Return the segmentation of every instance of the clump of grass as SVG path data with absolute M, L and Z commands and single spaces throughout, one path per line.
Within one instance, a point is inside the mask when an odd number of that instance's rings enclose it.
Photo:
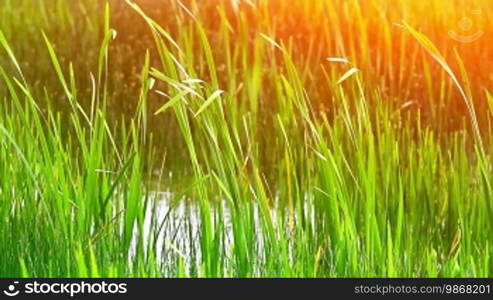
M 170 7 L 176 17 L 167 23 L 145 7 L 153 3 L 126 1 L 125 14 L 114 9 L 122 3 L 106 4 L 102 18 L 90 15 L 100 6 L 92 3 L 78 7 L 58 1 L 56 18 L 69 28 L 78 28 L 79 12 L 86 12 L 84 22 L 93 26 L 86 43 L 93 44 L 92 54 L 82 53 L 71 61 L 61 54 L 74 45 L 54 43 L 52 28 L 43 22 L 48 4 L 41 4 L 39 21 L 45 27 L 35 48 L 46 54 L 37 68 L 44 72 L 37 75 L 25 67 L 30 58 L 18 58 L 19 41 L 13 40 L 12 29 L 20 25 L 0 23 L 0 73 L 5 89 L 0 91 L 0 229 L 0 276 L 74 277 L 338 277 L 491 276 L 491 193 L 490 116 L 479 115 L 475 80 L 468 80 L 467 57 L 455 54 L 458 70 L 430 39 L 407 24 L 407 31 L 391 24 L 397 13 L 385 8 L 386 0 L 378 2 L 386 16 L 363 18 L 363 5 L 356 1 L 278 1 L 256 1 L 253 6 L 237 7 L 172 1 Z M 139 79 L 138 91 L 125 97 L 135 102 L 131 111 L 113 109 L 127 83 L 117 62 L 123 55 L 118 39 L 123 36 L 114 20 L 123 16 L 140 20 L 155 44 L 140 55 L 140 64 L 129 72 Z M 297 36 L 290 29 L 298 22 L 288 17 L 292 12 L 311 19 Z M 456 99 L 457 87 L 468 111 L 464 117 L 450 107 Z M 402 7 L 405 12 L 423 12 L 422 2 Z M 31 80 L 46 73 L 52 74 L 43 87 Z M 10 0 L 0 14 L 10 14 L 14 9 Z M 449 118 L 460 118 L 460 126 L 454 131 Z M 280 26 L 270 13 L 274 8 L 283 22 Z M 425 56 L 422 46 L 436 59 Z M 418 80 L 425 88 L 415 91 Z M 76 67 L 85 63 L 91 71 Z M 166 190 L 169 199 L 158 198 Z M 34 11 L 35 4 L 22 3 Z

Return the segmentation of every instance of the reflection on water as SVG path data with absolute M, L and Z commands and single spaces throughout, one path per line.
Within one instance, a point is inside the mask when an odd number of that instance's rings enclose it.
M 196 240 L 188 240 L 189 236 L 197 237 L 199 233 L 200 221 L 197 207 L 191 204 L 185 199 L 174 199 L 172 191 L 150 191 L 146 199 L 147 203 L 143 227 L 144 237 L 142 241 L 145 255 L 151 249 L 155 251 L 159 261 L 163 261 L 167 255 L 168 250 L 174 252 L 174 256 L 179 255 L 185 257 L 191 254 L 192 248 L 195 248 Z M 139 233 L 138 224 L 134 225 L 134 235 L 129 254 L 129 262 L 131 262 L 135 255 L 139 238 Z
M 199 204 L 195 201 L 186 197 L 179 198 L 170 190 L 150 191 L 146 199 L 147 205 L 143 226 L 143 239 L 140 241 L 138 225 L 134 225 L 134 235 L 132 240 L 128 259 L 131 266 L 137 252 L 137 247 L 144 247 L 143 254 L 148 255 L 150 250 L 154 252 L 158 263 L 163 267 L 172 262 L 176 262 L 176 258 L 180 257 L 187 265 L 196 264 L 194 267 L 198 270 L 201 259 L 200 247 L 201 223 Z M 225 257 L 229 257 L 234 245 L 234 239 L 230 209 L 226 201 L 219 201 L 212 206 L 213 221 L 216 227 L 216 233 L 221 235 L 221 249 Z M 253 205 L 253 243 L 258 256 L 262 257 L 264 243 L 261 237 L 261 219 L 258 205 Z M 276 211 L 273 207 L 271 211 L 273 221 L 276 225 Z M 219 219 L 222 226 L 217 225 Z

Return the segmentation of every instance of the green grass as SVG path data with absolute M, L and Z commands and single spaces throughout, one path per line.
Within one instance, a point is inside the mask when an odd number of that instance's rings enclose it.
M 63 1 L 43 2 L 7 0 L 0 10 L 0 266 L 1 277 L 359 277 L 492 277 L 491 131 L 489 125 L 490 111 L 478 110 L 478 93 L 459 54 L 444 54 L 427 36 L 405 23 L 400 41 L 391 39 L 391 19 L 380 24 L 376 54 L 364 46 L 372 38 L 357 1 L 350 1 L 350 12 L 330 2 L 296 2 L 301 11 L 312 10 L 314 28 L 301 44 L 276 30 L 266 3 L 235 13 L 226 5 L 200 7 L 199 2 L 170 2 L 172 21 L 164 22 L 144 8 L 149 2 L 103 5 L 98 0 L 76 5 Z M 335 46 L 326 51 L 316 32 L 325 6 L 329 6 L 330 31 L 323 34 L 336 41 L 355 34 L 362 45 L 333 43 L 346 48 L 350 63 L 340 59 Z M 143 49 L 138 52 L 139 38 L 111 28 L 127 18 L 140 21 Z M 171 191 L 165 216 L 160 216 L 158 191 Z M 13 14 L 20 6 L 30 19 L 1 17 Z M 458 99 L 467 107 L 463 115 L 451 108 Z M 419 74 L 418 80 L 398 68 L 401 64 Z M 290 15 L 284 3 L 278 15 Z M 491 105 L 492 97 L 482 91 L 482 97 Z M 351 23 L 351 31 L 344 33 L 344 22 Z M 16 38 L 15 29 L 31 40 Z M 26 50 L 36 48 L 37 56 Z M 115 7 L 125 7 L 123 14 Z M 416 81 L 423 85 L 415 90 Z

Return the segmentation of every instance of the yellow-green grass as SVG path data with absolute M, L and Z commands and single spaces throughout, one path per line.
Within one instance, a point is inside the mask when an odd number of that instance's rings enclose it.
M 483 14 L 477 22 L 486 36 L 468 45 L 452 40 L 447 32 L 464 11 L 458 3 L 438 1 L 191 1 L 16 1 L 6 0 L 0 11 L 0 146 L 0 276 L 77 277 L 125 276 L 154 277 L 390 277 L 491 276 L 492 207 L 491 192 L 491 121 L 488 54 L 489 2 L 481 2 Z M 160 200 L 154 196 L 157 190 L 171 191 L 170 199 Z M 168 201 L 169 212 L 161 218 L 158 201 Z M 185 205 L 186 213 L 174 214 Z

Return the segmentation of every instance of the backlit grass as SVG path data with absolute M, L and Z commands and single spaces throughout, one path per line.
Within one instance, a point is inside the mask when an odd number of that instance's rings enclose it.
M 0 12 L 0 277 L 265 277 L 489 277 L 492 273 L 492 228 L 491 87 L 491 2 L 473 3 L 482 9 L 471 30 L 483 30 L 484 36 L 471 43 L 460 43 L 447 34 L 471 8 L 471 1 L 285 1 L 172 1 L 39 1 L 4 0 Z

